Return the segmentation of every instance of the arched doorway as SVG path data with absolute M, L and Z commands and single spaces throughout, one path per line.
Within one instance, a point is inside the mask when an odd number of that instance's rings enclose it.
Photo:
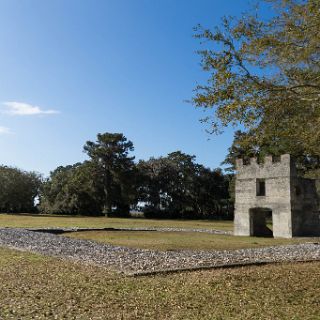
M 268 208 L 253 208 L 249 210 L 250 220 L 250 236 L 272 237 L 273 237 L 272 224 L 272 210 Z

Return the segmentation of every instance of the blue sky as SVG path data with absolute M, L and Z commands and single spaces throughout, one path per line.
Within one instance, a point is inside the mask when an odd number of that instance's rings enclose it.
M 136 159 L 147 159 L 151 156 L 159 156 L 177 150 L 196 155 L 198 162 L 210 167 L 217 167 L 224 158 L 232 140 L 232 129 L 219 136 L 210 136 L 205 133 L 205 126 L 198 121 L 204 114 L 184 101 L 192 97 L 194 87 L 206 77 L 199 64 L 201 58 L 194 52 L 200 48 L 199 42 L 193 38 L 193 29 L 198 23 L 211 28 L 219 24 L 222 15 L 238 15 L 249 8 L 248 1 L 243 0 L 49 0 L 0 0 L 0 163 L 47 174 L 57 166 L 75 163 L 86 158 L 82 150 L 85 141 L 94 140 L 98 132 L 121 132 L 134 143 Z

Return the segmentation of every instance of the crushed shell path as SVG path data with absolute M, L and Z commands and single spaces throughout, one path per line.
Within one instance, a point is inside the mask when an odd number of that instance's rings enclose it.
M 193 269 L 210 268 L 226 266 L 233 266 L 265 263 L 320 260 L 320 245 L 316 243 L 308 243 L 291 245 L 244 249 L 228 251 L 158 251 L 143 249 L 137 249 L 98 243 L 93 241 L 87 240 L 74 239 L 47 233 L 30 231 L 25 229 L 8 228 L 0 229 L 0 246 L 52 256 L 71 259 L 86 263 L 90 263 L 103 266 L 111 270 L 129 275 L 144 275 L 156 273 Z

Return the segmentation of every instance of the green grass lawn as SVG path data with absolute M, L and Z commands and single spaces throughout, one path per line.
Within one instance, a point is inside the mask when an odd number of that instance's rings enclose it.
M 0 249 L 0 319 L 7 319 L 131 319 L 186 319 L 190 320 L 199 319 L 320 319 L 319 301 L 320 291 L 320 263 L 287 264 L 203 271 L 135 278 L 122 276 L 111 273 L 102 268 L 7 249 Z
M 0 227 L 32 227 L 36 228 L 47 227 L 72 227 L 95 228 L 104 228 L 108 227 L 113 228 L 148 227 L 170 227 L 193 228 L 199 228 L 214 229 L 229 230 L 233 229 L 233 221 L 221 221 L 199 220 L 163 220 L 134 218 L 119 218 L 97 217 L 64 216 L 50 215 L 24 215 L 18 214 L 14 215 L 8 214 L 0 214 Z
M 247 237 L 227 235 L 215 235 L 206 233 L 184 232 L 166 232 L 134 231 L 87 231 L 83 232 L 64 233 L 63 236 L 67 236 L 80 239 L 88 239 L 100 242 L 129 247 L 150 249 L 157 250 L 184 250 L 188 249 L 195 250 L 223 250 L 260 247 L 267 246 L 300 243 L 311 241 L 320 241 L 320 238 L 306 238 L 284 239 L 279 239 L 255 237 Z

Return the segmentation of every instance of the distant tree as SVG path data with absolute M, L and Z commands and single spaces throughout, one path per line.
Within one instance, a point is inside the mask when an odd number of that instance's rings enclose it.
M 194 211 L 197 216 L 203 218 L 232 218 L 233 214 L 233 203 L 230 198 L 229 190 L 230 176 L 224 175 L 221 169 L 212 170 L 201 165 L 198 165 L 197 175 L 195 179 L 193 195 L 194 201 Z
M 102 201 L 99 192 L 94 174 L 94 171 L 90 162 L 86 162 L 82 164 L 80 163 L 64 167 L 60 166 L 50 174 L 50 177 L 43 184 L 40 194 L 40 202 L 39 207 L 41 211 L 46 213 L 69 214 L 98 215 L 102 213 L 101 206 Z
M 73 172 L 66 186 L 66 192 L 71 201 L 70 202 L 73 206 L 73 211 L 78 214 L 87 215 L 101 215 L 102 213 L 103 198 L 102 195 L 102 188 L 99 182 L 99 177 L 95 175 L 97 171 L 93 163 L 89 161 L 85 161 L 84 163 L 74 168 Z
M 228 182 L 222 172 L 218 170 L 213 171 L 200 165 L 195 162 L 195 157 L 181 152 L 180 151 L 169 153 L 167 157 L 153 158 L 147 161 L 140 161 L 137 166 L 140 173 L 141 179 L 139 191 L 140 201 L 145 202 L 144 212 L 147 217 L 186 218 L 201 218 L 205 217 L 210 218 L 221 216 L 229 210 L 228 203 Z
M 150 211 L 157 212 L 163 209 L 168 207 L 168 201 L 170 201 L 167 189 L 171 179 L 171 169 L 169 164 L 167 158 L 164 157 L 154 158 L 153 157 L 148 160 L 140 160 L 137 167 L 139 174 L 139 189 L 138 187 L 139 200 L 146 203 L 147 208 L 150 208 Z
M 36 212 L 35 201 L 39 193 L 39 189 L 42 181 L 41 175 L 37 173 L 24 171 L 16 168 L 4 166 L 0 166 L 0 212 L 6 212 L 11 213 Z
M 88 154 L 94 167 L 95 175 L 100 181 L 103 191 L 104 206 L 103 211 L 108 215 L 112 214 L 113 210 L 114 206 L 118 214 L 125 215 L 129 214 L 130 205 L 135 197 L 135 186 L 133 182 L 134 178 L 134 157 L 130 157 L 129 153 L 134 150 L 133 143 L 126 138 L 122 133 L 105 133 L 103 134 L 97 134 L 97 142 L 87 141 L 84 147 L 84 152 Z
M 46 213 L 77 214 L 74 202 L 74 198 L 69 192 L 69 185 L 76 168 L 82 164 L 77 162 L 75 165 L 60 166 L 50 173 L 50 177 L 43 183 L 40 194 L 40 200 L 39 207 L 41 211 Z
M 302 155 L 305 159 L 309 157 L 320 156 L 320 45 L 320 0 L 266 0 L 260 2 L 273 3 L 275 8 L 275 15 L 268 19 L 259 18 L 257 12 L 246 14 L 239 19 L 231 18 L 224 18 L 221 28 L 211 30 L 199 27 L 196 36 L 206 47 L 201 51 L 203 69 L 209 74 L 207 84 L 197 86 L 193 101 L 195 106 L 213 111 L 204 120 L 210 124 L 210 131 L 219 132 L 228 125 L 243 125 L 246 132 L 236 138 L 245 150 L 248 137 L 251 141 L 249 149 L 258 145 L 258 151 L 263 153 L 266 149 L 273 154 L 288 152 L 295 155 Z
M 185 215 L 185 216 L 194 214 L 195 212 L 193 197 L 194 193 L 194 185 L 196 180 L 197 174 L 197 165 L 195 162 L 195 157 L 181 152 L 182 151 L 176 151 L 168 154 L 167 158 L 170 165 L 172 169 L 172 173 L 170 175 L 170 182 L 168 186 L 168 192 L 170 196 L 171 200 L 168 209 L 173 213 L 179 217 Z
M 40 202 L 39 208 L 44 212 L 52 213 L 75 214 L 98 215 L 104 213 L 109 215 L 115 213 L 118 215 L 129 215 L 130 205 L 134 205 L 137 201 L 136 187 L 136 183 L 137 178 L 135 166 L 133 161 L 134 157 L 129 157 L 129 152 L 134 150 L 132 142 L 128 140 L 121 134 L 104 133 L 106 134 L 98 134 L 96 142 L 87 141 L 84 147 L 84 151 L 89 155 L 90 160 L 70 166 L 60 167 L 53 171 L 41 189 Z
M 221 170 L 212 170 L 196 163 L 195 157 L 179 151 L 173 152 L 164 157 L 152 158 L 147 161 L 141 161 L 136 165 L 129 154 L 133 149 L 133 144 L 121 134 L 104 133 L 106 134 L 98 134 L 96 142 L 87 141 L 83 149 L 91 158 L 86 162 L 64 167 L 58 167 L 43 184 L 40 194 L 40 202 L 39 207 L 43 212 L 52 213 L 92 215 L 102 214 L 122 216 L 128 216 L 131 209 L 142 203 L 146 217 L 189 218 L 209 218 L 227 216 L 229 211 L 228 177 L 223 174 Z

